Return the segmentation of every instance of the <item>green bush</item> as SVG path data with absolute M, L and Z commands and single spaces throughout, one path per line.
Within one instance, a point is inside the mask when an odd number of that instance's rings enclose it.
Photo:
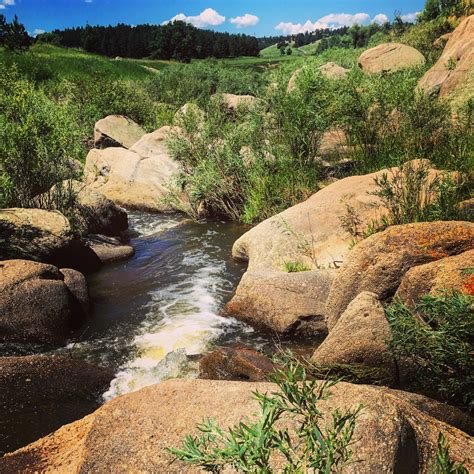
M 474 297 L 456 292 L 446 292 L 437 296 L 425 296 L 415 308 L 410 308 L 397 299 L 386 309 L 386 315 L 392 331 L 392 337 L 389 343 L 390 352 L 399 360 L 407 360 L 416 367 L 413 388 L 429 395 L 438 397 L 444 400 L 464 405 L 471 411 L 474 407 L 474 362 L 472 356 L 474 349 Z
M 74 175 L 71 159 L 81 157 L 82 152 L 79 129 L 65 107 L 60 106 L 47 98 L 43 92 L 36 90 L 32 84 L 18 74 L 15 67 L 9 68 L 0 67 L 0 126 L 0 182 L 1 186 L 0 207 L 16 206 L 27 207 L 31 205 L 31 198 L 40 193 L 47 191 L 54 184 Z
M 225 431 L 212 420 L 206 420 L 198 426 L 201 436 L 187 435 L 181 448 L 174 448 L 169 451 L 179 459 L 187 463 L 199 466 L 210 472 L 220 472 L 227 467 L 231 467 L 240 472 L 253 472 L 272 473 L 271 461 L 276 457 L 285 464 L 280 471 L 287 473 L 310 472 L 339 472 L 350 461 L 351 455 L 350 445 L 354 432 L 356 419 L 361 408 L 343 411 L 333 410 L 329 422 L 323 422 L 323 413 L 318 409 L 319 402 L 330 396 L 330 389 L 336 382 L 320 382 L 308 380 L 305 370 L 299 363 L 291 361 L 286 370 L 278 370 L 270 379 L 278 385 L 280 390 L 269 395 L 256 392 L 255 396 L 260 406 L 260 412 L 255 423 L 241 423 Z M 292 428 L 287 428 L 282 426 L 281 421 L 286 421 Z

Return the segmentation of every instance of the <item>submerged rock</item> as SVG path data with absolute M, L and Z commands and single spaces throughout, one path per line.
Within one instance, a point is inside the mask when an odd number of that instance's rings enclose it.
M 33 356 L 0 358 L 0 453 L 13 451 L 46 435 L 66 424 L 86 416 L 100 406 L 100 396 L 107 388 L 113 376 L 113 370 L 96 367 L 70 357 Z M 5 472 L 1 466 L 0 472 Z
M 460 254 L 474 248 L 474 223 L 451 221 L 445 222 L 440 221 L 410 224 L 390 227 L 383 232 L 375 234 L 359 243 L 351 252 L 347 260 L 339 271 L 337 277 L 334 281 L 327 302 L 327 323 L 330 332 L 352 300 L 361 292 L 368 291 L 375 293 L 379 299 L 383 301 L 393 297 L 398 288 L 403 277 L 410 268 L 451 256 Z
M 391 72 L 423 65 L 425 62 L 425 58 L 419 51 L 412 47 L 398 43 L 384 43 L 367 50 L 362 53 L 358 60 L 358 66 L 365 72 L 372 74 L 376 74 L 386 72 Z
M 129 118 L 121 115 L 111 115 L 100 120 L 95 124 L 94 131 L 94 146 L 97 148 L 119 147 L 130 148 L 145 135 L 145 131 L 137 124 Z
M 178 170 L 178 165 L 170 156 L 166 144 L 166 140 L 169 134 L 175 130 L 170 127 L 163 127 L 153 133 L 145 135 L 129 150 L 122 148 L 109 148 L 102 150 L 95 149 L 90 151 L 87 157 L 85 169 L 85 181 L 92 189 L 100 191 L 109 199 L 119 205 L 127 208 L 159 212 L 172 211 L 173 207 L 164 199 L 170 190 L 171 180 Z
M 54 266 L 25 260 L 8 260 L 0 262 L 0 342 L 36 343 L 40 344 L 59 345 L 66 343 L 72 332 L 78 329 L 85 321 L 89 304 L 86 281 L 82 274 L 70 269 L 60 270 Z
M 202 472 L 200 468 L 176 461 L 169 467 L 173 457 L 166 449 L 181 446 L 184 436 L 190 433 L 196 434 L 196 425 L 206 418 L 215 418 L 219 425 L 225 428 L 253 418 L 259 407 L 253 394 L 256 390 L 266 393 L 275 391 L 277 386 L 267 383 L 196 380 L 171 380 L 112 400 L 88 417 L 62 428 L 52 435 L 0 459 L 0 472 L 171 472 L 189 473 Z M 428 473 L 436 458 L 438 434 L 442 432 L 450 446 L 450 456 L 453 461 L 464 462 L 468 470 L 474 468 L 474 440 L 454 425 L 464 430 L 469 428 L 469 421 L 459 410 L 418 395 L 377 387 L 340 383 L 331 388 L 331 397 L 320 402 L 320 408 L 326 419 L 330 419 L 330 412 L 335 409 L 344 410 L 363 404 L 363 409 L 357 420 L 351 449 L 353 456 L 344 473 L 418 472 Z M 276 470 L 281 469 L 281 461 L 274 458 L 273 463 Z
M 423 91 L 431 95 L 438 95 L 442 97 L 446 96 L 459 88 L 466 88 L 468 95 L 472 96 L 472 89 L 474 73 L 474 14 L 463 20 L 454 31 L 449 38 L 441 56 L 437 62 L 428 70 L 418 83 L 418 88 Z M 470 79 L 471 89 L 465 87 Z
M 200 362 L 200 378 L 204 379 L 221 380 L 263 381 L 273 371 L 274 367 L 273 363 L 264 355 L 251 348 L 241 347 L 220 347 L 203 357 Z

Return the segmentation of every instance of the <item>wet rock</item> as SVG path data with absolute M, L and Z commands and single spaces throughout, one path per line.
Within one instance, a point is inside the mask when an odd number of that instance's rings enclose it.
M 118 147 L 129 148 L 133 146 L 136 142 L 142 138 L 145 133 L 143 129 L 131 119 L 127 117 L 119 115 L 112 115 L 100 120 L 95 124 L 94 133 L 94 147 L 99 148 Z
M 448 291 L 453 290 L 468 294 L 474 294 L 474 278 L 468 269 L 474 269 L 474 249 L 455 256 L 445 258 L 429 263 L 412 268 L 405 273 L 398 288 L 395 296 L 399 298 L 407 305 L 413 306 L 420 302 L 423 295 L 436 295 L 446 290 Z
M 88 235 L 86 239 L 87 244 L 100 260 L 102 264 L 107 264 L 131 258 L 134 254 L 134 250 L 132 246 L 124 244 L 118 239 L 102 235 Z
M 129 150 L 122 148 L 108 148 L 104 150 L 91 150 L 87 157 L 85 169 L 85 181 L 91 188 L 100 192 L 113 202 L 126 208 L 144 210 L 155 212 L 164 212 L 173 210 L 173 206 L 166 202 L 165 197 L 169 192 L 172 179 L 178 170 L 178 165 L 170 156 L 166 144 L 166 138 L 174 130 L 170 127 L 163 127 L 153 133 L 145 135 Z
M 448 95 L 457 89 L 465 87 L 468 80 L 472 75 L 474 71 L 474 14 L 463 20 L 454 31 L 449 38 L 441 56 L 437 62 L 428 70 L 418 83 L 418 88 L 428 94 L 443 97 Z M 472 89 L 466 88 L 468 95 L 472 96 Z M 472 78 L 470 83 L 472 86 Z
M 92 412 L 100 406 L 100 396 L 107 388 L 113 376 L 113 371 L 93 366 L 69 357 L 33 356 L 0 358 L 0 453 L 13 451 L 50 433 L 64 425 L 81 418 Z M 4 472 L 0 466 L 0 472 Z
M 215 418 L 219 426 L 230 427 L 240 422 L 254 419 L 258 406 L 253 394 L 256 390 L 265 393 L 276 391 L 276 386 L 268 383 L 197 380 L 171 380 L 112 400 L 90 416 L 62 428 L 52 435 L 0 459 L 0 472 L 153 472 L 169 472 L 172 457 L 167 448 L 181 446 L 184 436 L 190 433 L 197 434 L 195 426 L 205 418 Z M 331 389 L 331 396 L 320 403 L 320 408 L 326 419 L 330 419 L 330 412 L 335 409 L 344 410 L 363 404 L 363 410 L 357 421 L 351 449 L 353 453 L 352 461 L 344 470 L 348 473 L 417 472 L 427 473 L 436 461 L 438 434 L 442 432 L 450 446 L 450 456 L 454 462 L 464 461 L 468 470 L 474 468 L 474 441 L 470 436 L 451 425 L 466 427 L 466 417 L 456 409 L 421 396 L 378 387 L 340 383 Z M 172 466 L 172 472 L 189 473 L 201 472 L 200 468 L 175 461 Z M 273 457 L 272 464 L 276 472 L 281 469 L 281 461 Z
M 327 302 L 327 323 L 330 332 L 351 301 L 361 292 L 368 291 L 375 293 L 380 300 L 384 301 L 392 298 L 398 288 L 403 277 L 410 268 L 451 256 L 460 254 L 474 247 L 474 223 L 453 221 L 449 222 L 438 221 L 403 225 L 390 227 L 383 232 L 375 234 L 359 243 L 351 252 L 348 258 L 340 270 L 332 286 Z
M 384 43 L 369 49 L 362 53 L 358 60 L 358 66 L 365 72 L 372 74 L 376 74 L 386 72 L 391 72 L 423 65 L 426 62 L 424 56 L 414 48 L 403 44 L 395 43 Z
M 62 273 L 59 269 L 53 266 L 25 260 L 8 260 L 0 262 L 0 342 L 12 342 L 63 345 L 71 335 L 73 331 L 78 329 L 84 322 L 87 316 L 86 309 L 88 303 L 86 282 L 83 276 L 72 270 L 66 270 Z
M 382 380 L 388 380 L 396 381 L 397 375 L 393 360 L 388 353 L 386 342 L 391 338 L 391 330 L 385 315 L 384 309 L 374 293 L 364 291 L 357 296 L 348 306 L 326 338 L 314 353 L 311 359 L 315 363 L 325 366 L 336 364 L 347 364 L 380 369 Z
M 220 347 L 203 357 L 200 362 L 200 378 L 204 379 L 221 380 L 264 381 L 274 368 L 273 364 L 267 357 L 253 349 L 244 347 Z

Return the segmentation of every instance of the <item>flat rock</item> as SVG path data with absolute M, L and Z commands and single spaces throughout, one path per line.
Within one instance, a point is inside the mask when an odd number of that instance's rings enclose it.
M 65 343 L 74 331 L 78 329 L 84 322 L 87 316 L 88 299 L 86 282 L 83 276 L 72 270 L 65 270 L 64 273 L 54 266 L 25 260 L 6 260 L 0 262 L 0 342 L 34 343 L 52 345 L 61 345 Z
M 96 235 L 88 235 L 86 239 L 87 244 L 100 260 L 103 264 L 107 264 L 131 258 L 134 254 L 134 250 L 132 246 L 125 244 L 118 239 L 102 235 Z
M 425 59 L 423 55 L 413 47 L 398 43 L 384 43 L 369 49 L 362 53 L 358 60 L 358 66 L 365 72 L 372 74 L 376 74 L 386 72 L 393 72 L 404 69 L 420 66 L 425 63 Z
M 0 459 L 0 472 L 126 472 L 195 473 L 202 469 L 176 461 L 171 465 L 172 457 L 166 449 L 180 446 L 185 435 L 196 432 L 196 425 L 206 418 L 215 418 L 219 426 L 230 427 L 252 416 L 259 409 L 252 393 L 257 390 L 264 393 L 275 391 L 276 385 L 267 383 L 197 380 L 170 380 L 115 399 L 85 418 L 62 428 L 52 435 Z M 464 428 L 469 425 L 464 415 L 457 410 L 424 397 L 379 387 L 340 383 L 331 389 L 331 396 L 320 403 L 320 409 L 327 418 L 332 410 L 354 408 L 361 404 L 365 407 L 357 420 L 352 446 L 353 462 L 346 466 L 344 473 L 416 472 L 428 473 L 432 464 L 436 462 L 438 433 L 442 432 L 450 446 L 450 457 L 455 461 L 464 461 L 468 470 L 474 468 L 474 440 L 454 425 Z M 281 465 L 275 460 L 274 468 L 278 472 Z
M 133 146 L 136 142 L 142 138 L 145 132 L 139 125 L 129 118 L 121 115 L 111 115 L 100 120 L 95 124 L 94 131 L 94 147 L 99 148 L 117 147 L 129 148 Z
M 100 396 L 108 387 L 113 377 L 113 371 L 93 366 L 69 357 L 32 356 L 22 357 L 0 357 L 0 456 L 5 452 L 13 451 L 46 435 L 66 424 L 86 416 L 100 406 Z
M 414 267 L 407 271 L 403 277 L 395 295 L 399 298 L 406 304 L 412 306 L 420 302 L 422 296 L 430 294 L 434 296 L 445 290 L 449 291 L 453 290 L 472 295 L 474 294 L 474 278 L 472 272 L 474 268 L 474 249 L 455 256 L 445 258 L 429 263 Z
M 474 14 L 463 20 L 449 37 L 445 47 L 439 59 L 425 74 L 418 83 L 418 88 L 431 95 L 438 95 L 442 97 L 449 95 L 455 90 L 466 86 L 466 81 L 470 78 L 470 85 L 474 84 L 473 80 L 474 66 Z M 473 96 L 472 90 L 467 89 L 468 95 Z
M 390 227 L 385 231 L 375 234 L 359 243 L 351 252 L 334 281 L 327 302 L 327 323 L 330 332 L 351 301 L 361 292 L 368 291 L 375 293 L 380 300 L 385 301 L 393 297 L 398 288 L 403 277 L 410 268 L 462 253 L 474 247 L 474 223 L 458 221 L 439 221 L 410 224 Z

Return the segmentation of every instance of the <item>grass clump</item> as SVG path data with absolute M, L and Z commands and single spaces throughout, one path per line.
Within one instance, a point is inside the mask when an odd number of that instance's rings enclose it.
M 414 388 L 447 401 L 463 405 L 471 412 L 474 407 L 474 365 L 472 355 L 474 348 L 474 315 L 473 306 L 474 300 L 472 296 L 453 291 L 434 296 L 426 296 L 412 309 L 396 299 L 386 310 L 386 315 L 393 334 L 389 344 L 389 349 L 397 360 L 406 360 L 416 368 L 415 384 Z
M 284 271 L 288 273 L 293 273 L 309 271 L 312 270 L 310 266 L 302 262 L 296 261 L 285 261 L 283 267 L 284 267 Z
M 220 472 L 227 467 L 232 467 L 240 472 L 259 473 L 273 473 L 272 461 L 277 460 L 282 467 L 278 472 L 293 473 L 316 472 L 339 472 L 350 460 L 352 453 L 350 448 L 360 407 L 343 411 L 337 410 L 332 411 L 330 422 L 323 422 L 323 414 L 318 407 L 321 400 L 327 399 L 330 395 L 330 389 L 336 382 L 319 382 L 308 379 L 305 369 L 297 362 L 293 360 L 285 370 L 277 369 L 271 380 L 278 385 L 279 391 L 270 394 L 254 393 L 260 407 L 260 412 L 255 422 L 242 422 L 227 430 L 221 429 L 215 421 L 205 420 L 198 428 L 201 434 L 197 436 L 187 435 L 181 448 L 174 448 L 169 451 L 178 459 L 187 463 L 199 466 L 210 472 Z

